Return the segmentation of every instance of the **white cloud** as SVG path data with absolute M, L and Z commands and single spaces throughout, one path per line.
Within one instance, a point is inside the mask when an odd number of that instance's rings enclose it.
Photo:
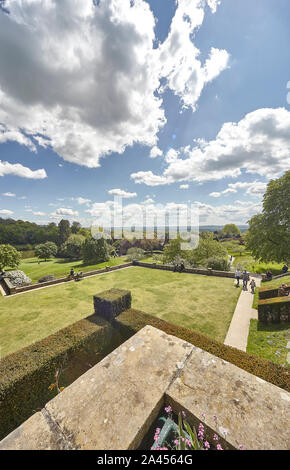
M 91 202 L 91 200 L 86 198 L 80 197 L 77 198 L 76 199 L 78 203 L 78 204 L 82 205 L 83 204 L 89 205 Z M 74 200 L 76 198 L 71 198 Z
M 13 211 L 4 209 L 0 209 L 0 213 L 1 215 L 10 216 L 14 213 Z
M 35 211 L 37 212 L 33 212 L 33 215 L 38 216 L 45 216 L 46 214 L 46 213 L 39 211 Z
M 155 175 L 150 171 L 144 172 L 140 171 L 131 175 L 136 183 L 144 183 L 151 186 L 168 184 L 181 181 L 196 181 L 200 182 L 217 180 L 227 177 L 236 177 L 240 175 L 243 169 L 246 173 L 258 174 L 267 178 L 276 177 L 290 168 L 290 112 L 284 108 L 267 109 L 259 109 L 248 114 L 238 123 L 228 122 L 223 125 L 214 141 L 197 140 L 194 147 L 187 146 L 176 151 L 175 157 L 167 161 L 168 165 L 162 175 Z M 263 192 L 263 182 L 258 188 Z M 229 187 L 228 192 L 235 188 Z M 251 193 L 256 190 L 252 188 Z
M 123 190 L 119 189 L 111 189 L 113 190 L 108 190 L 108 193 L 111 195 L 119 196 L 126 199 L 127 198 L 133 198 L 137 196 L 137 193 L 133 193 L 127 192 Z
M 36 170 L 32 170 L 18 163 L 16 164 L 12 164 L 8 162 L 2 161 L 0 159 L 0 176 L 11 175 L 13 175 L 25 178 L 34 179 L 43 179 L 47 177 L 46 171 L 43 169 Z M 0 15 L 1 17 L 1 12 Z
M 187 184 L 183 184 L 178 187 L 181 189 L 188 189 L 189 187 L 189 185 Z
M 2 196 L 9 197 L 16 197 L 16 194 L 9 192 L 5 192 L 7 193 L 2 193 Z
M 180 98 L 182 105 L 194 108 L 205 85 L 227 67 L 228 54 L 213 47 L 203 67 L 198 57 L 200 53 L 193 43 L 193 35 L 203 22 L 206 2 L 198 0 L 179 0 L 168 37 L 163 43 L 155 47 L 155 19 L 148 3 L 143 0 L 102 0 L 97 4 L 91 0 L 46 0 L 6 0 L 5 5 L 10 14 L 0 11 L 0 122 L 0 142 L 13 140 L 35 151 L 36 143 L 45 148 L 50 147 L 65 160 L 89 167 L 100 166 L 100 158 L 112 152 L 122 153 L 127 146 L 139 143 L 155 148 L 150 155 L 156 155 L 157 133 L 166 121 L 163 108 L 162 91 L 168 87 Z M 218 3 L 214 0 L 206 0 L 213 13 Z M 160 89 L 161 80 L 167 84 Z
M 227 186 L 229 187 L 223 191 L 210 193 L 209 196 L 215 197 L 219 197 L 224 194 L 233 193 L 237 193 L 239 189 L 240 190 L 246 189 L 245 194 L 254 197 L 261 197 L 265 192 L 267 187 L 267 183 L 256 181 L 252 182 L 241 182 L 231 183 Z
M 72 217 L 76 217 L 79 215 L 78 211 L 73 211 L 72 209 L 68 208 L 57 208 L 55 212 L 51 214 L 52 217 L 57 218 L 64 216 Z
M 159 156 L 162 156 L 163 154 L 162 150 L 160 149 L 156 146 L 154 146 L 151 150 L 149 156 L 151 158 L 155 158 Z

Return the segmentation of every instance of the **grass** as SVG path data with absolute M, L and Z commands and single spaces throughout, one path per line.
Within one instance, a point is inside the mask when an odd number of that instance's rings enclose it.
M 269 263 L 259 262 L 254 259 L 249 251 L 246 251 L 240 255 L 236 253 L 232 253 L 235 258 L 233 264 L 236 268 L 238 265 L 241 269 L 245 269 L 250 272 L 258 273 L 259 274 L 266 273 L 267 270 L 270 270 L 274 276 L 275 275 L 282 274 L 282 268 L 284 264 L 274 263 Z
M 284 324 L 276 324 L 268 325 L 259 323 L 258 320 L 254 320 L 252 319 L 250 323 L 247 350 L 248 353 L 270 360 L 275 363 L 282 364 L 286 364 L 287 353 L 290 352 L 286 347 L 287 343 L 290 339 L 290 323 Z
M 261 287 L 263 287 L 272 288 L 270 287 L 276 288 L 280 287 L 281 284 L 286 283 L 290 283 L 290 273 L 289 275 L 278 279 L 274 279 L 270 281 L 264 282 L 261 285 Z
M 14 296 L 0 298 L 0 344 L 2 357 L 8 354 L 43 338 L 93 313 L 93 295 L 113 287 L 131 290 L 133 299 L 133 307 L 178 325 L 193 329 L 217 340 L 223 342 L 230 324 L 240 291 L 235 287 L 232 279 L 175 273 L 166 271 L 153 270 L 139 267 L 130 268 L 84 279 L 79 282 L 72 282 L 25 293 Z
M 126 263 L 126 256 L 123 257 L 111 258 L 110 260 L 102 263 L 89 265 L 85 265 L 82 260 L 78 261 L 70 261 L 66 259 L 55 258 L 45 261 L 40 261 L 40 264 L 38 264 L 38 258 L 33 258 L 23 259 L 18 269 L 24 271 L 27 276 L 31 279 L 33 283 L 38 281 L 42 277 L 46 275 L 51 274 L 58 278 L 64 277 L 69 274 L 72 267 L 76 272 L 80 271 L 85 272 L 91 271 L 102 268 L 106 266 L 114 266 L 120 264 Z

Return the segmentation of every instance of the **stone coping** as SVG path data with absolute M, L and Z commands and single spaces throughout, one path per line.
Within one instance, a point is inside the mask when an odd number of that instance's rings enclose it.
M 224 438 L 225 448 L 237 448 L 240 444 L 246 449 L 288 449 L 290 445 L 288 427 L 290 394 L 283 390 L 257 377 L 186 342 L 150 326 L 146 326 L 95 366 L 85 373 L 47 404 L 44 409 L 34 415 L 4 439 L 0 444 L 0 450 L 11 449 L 30 449 L 37 450 L 60 449 L 124 450 L 137 449 L 164 405 L 170 403 L 176 413 L 183 409 L 186 413 L 191 424 L 202 421 L 209 435 L 215 432 Z M 218 418 L 217 427 L 214 418 L 215 414 Z

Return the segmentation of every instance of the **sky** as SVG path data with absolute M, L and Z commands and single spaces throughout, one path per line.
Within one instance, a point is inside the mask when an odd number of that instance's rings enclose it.
M 0 0 L 0 216 L 32 221 L 39 223 L 58 222 L 63 218 L 88 226 L 111 207 L 115 196 L 121 197 L 128 217 L 145 207 L 153 213 L 156 208 L 187 207 L 193 203 L 198 208 L 200 225 L 245 224 L 255 214 L 261 211 L 262 196 L 270 179 L 277 178 L 290 168 L 290 0 L 112 0 Z

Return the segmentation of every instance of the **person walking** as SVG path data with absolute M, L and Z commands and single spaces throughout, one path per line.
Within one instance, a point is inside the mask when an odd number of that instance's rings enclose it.
M 237 269 L 235 273 L 235 278 L 237 281 L 236 287 L 237 285 L 237 287 L 239 286 L 239 282 L 242 277 L 242 272 L 241 274 L 240 270 Z
M 256 284 L 254 279 L 252 279 L 250 283 L 251 289 L 251 293 L 254 294 L 255 294 L 255 292 Z
M 247 286 L 249 279 L 249 275 L 245 269 L 242 275 L 243 283 L 243 290 L 248 290 Z

